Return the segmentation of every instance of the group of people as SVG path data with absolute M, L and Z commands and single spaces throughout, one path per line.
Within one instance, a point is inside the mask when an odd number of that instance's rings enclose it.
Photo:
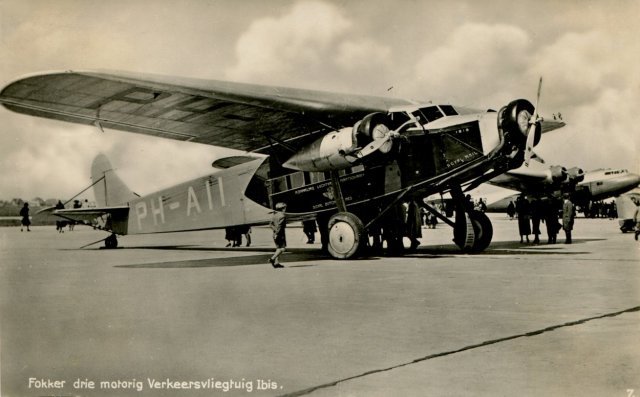
M 517 215 L 520 243 L 530 243 L 529 235 L 533 234 L 534 237 L 533 244 L 540 244 L 540 224 L 545 222 L 548 239 L 547 244 L 555 244 L 557 241 L 557 235 L 561 229 L 565 231 L 565 244 L 572 244 L 572 233 L 576 212 L 575 206 L 573 203 L 569 194 L 565 193 L 563 196 L 563 202 L 561 208 L 555 200 L 542 200 L 535 197 L 530 201 L 523 195 L 518 196 L 512 209 L 511 202 L 508 208 L 508 215 L 513 219 L 513 215 Z M 558 223 L 558 216 L 560 208 L 562 209 L 562 224 Z
M 243 242 L 243 235 L 246 240 L 246 247 L 249 247 L 251 244 L 251 227 L 247 225 L 242 225 L 238 226 L 229 227 L 225 228 L 225 238 L 227 241 L 226 247 L 241 247 Z

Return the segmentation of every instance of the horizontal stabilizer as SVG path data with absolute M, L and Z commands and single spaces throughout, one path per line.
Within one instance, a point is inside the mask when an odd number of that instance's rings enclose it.
M 118 234 L 126 234 L 127 230 L 127 225 L 129 210 L 129 206 L 112 206 L 110 207 L 78 208 L 70 209 L 61 209 L 53 211 L 53 215 L 74 222 L 79 222 L 96 226 L 102 229 L 111 231 Z

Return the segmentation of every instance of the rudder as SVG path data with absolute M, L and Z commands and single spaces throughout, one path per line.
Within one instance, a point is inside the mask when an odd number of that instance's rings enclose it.
M 93 185 L 96 203 L 100 207 L 105 207 L 125 204 L 138 197 L 134 192 L 130 190 L 124 182 L 118 177 L 106 155 L 100 153 L 93 161 L 91 169 L 91 177 L 94 184 Z

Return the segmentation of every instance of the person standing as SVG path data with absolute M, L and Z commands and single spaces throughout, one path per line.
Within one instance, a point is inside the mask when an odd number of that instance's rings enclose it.
M 60 233 L 64 233 L 64 229 L 65 225 L 66 225 L 64 221 L 56 220 L 56 230 Z M 65 208 L 64 204 L 59 200 L 58 199 L 58 203 L 55 206 L 55 210 L 64 210 Z
M 520 243 L 524 243 L 523 238 L 526 237 L 526 242 L 529 243 L 529 234 L 531 234 L 530 215 L 529 201 L 522 195 L 520 195 L 516 200 L 515 206 L 515 210 L 517 214 L 518 218 L 518 224 L 520 239 Z
M 540 242 L 539 238 L 540 232 L 540 224 L 543 214 L 540 200 L 536 197 L 534 197 L 531 202 L 530 209 L 532 228 L 532 234 L 534 235 L 534 239 L 533 244 L 539 244 Z
M 270 226 L 273 232 L 273 237 L 276 249 L 273 255 L 269 260 L 269 261 L 274 268 L 283 268 L 284 266 L 279 263 L 279 256 L 286 250 L 286 238 L 285 234 L 286 224 L 286 219 L 285 212 L 287 207 L 285 203 L 280 202 L 275 205 L 275 210 L 271 219 Z
M 565 240 L 565 244 L 572 244 L 572 232 L 575 216 L 575 207 L 570 198 L 569 192 L 563 195 L 564 199 L 563 206 L 563 228 L 565 232 L 566 239 Z
M 552 198 L 542 204 L 544 216 L 544 220 L 546 227 L 548 238 L 547 244 L 556 244 L 557 234 L 559 230 L 558 217 L 558 207 L 555 199 Z
M 22 209 L 21 208 L 20 213 L 19 213 L 22 218 L 21 221 L 21 232 L 23 232 L 23 228 L 26 226 L 28 232 L 30 232 L 30 228 L 29 227 L 31 223 L 30 221 L 29 212 L 29 208 L 28 203 L 25 202 Z
M 513 220 L 515 213 L 515 206 L 513 202 L 514 201 L 510 201 L 507 207 L 507 213 L 511 221 L 512 220 Z
M 410 251 L 415 251 L 420 244 L 420 240 L 417 239 L 422 237 L 421 224 L 420 209 L 415 200 L 413 200 L 408 203 L 405 225 L 405 230 L 406 236 L 410 239 L 411 243 L 410 247 Z
M 638 238 L 640 234 L 640 200 L 634 197 L 631 197 L 631 201 L 635 204 L 635 208 L 633 217 L 634 227 L 635 240 L 638 241 Z
M 306 235 L 307 239 L 307 244 L 314 244 L 315 240 L 315 232 L 317 231 L 315 219 L 308 219 L 302 221 L 303 227 L 303 233 Z

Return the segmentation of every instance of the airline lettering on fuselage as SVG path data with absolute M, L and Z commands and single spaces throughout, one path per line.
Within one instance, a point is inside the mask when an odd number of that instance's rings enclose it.
M 206 199 L 205 210 L 207 207 L 209 211 L 226 206 L 223 183 L 222 177 L 214 178 L 210 177 L 203 180 L 206 195 L 198 197 L 197 191 L 202 191 L 202 189 L 197 190 L 192 184 L 186 187 L 186 217 L 203 213 L 203 208 L 201 201 Z M 165 201 L 169 211 L 174 212 L 183 207 L 179 201 L 169 201 L 170 199 L 162 195 L 157 195 L 136 203 L 134 207 L 139 231 L 143 229 L 143 221 L 148 217 L 150 212 L 153 219 L 153 225 L 157 226 L 166 222 L 165 211 Z M 215 200 L 218 195 L 219 201 Z

